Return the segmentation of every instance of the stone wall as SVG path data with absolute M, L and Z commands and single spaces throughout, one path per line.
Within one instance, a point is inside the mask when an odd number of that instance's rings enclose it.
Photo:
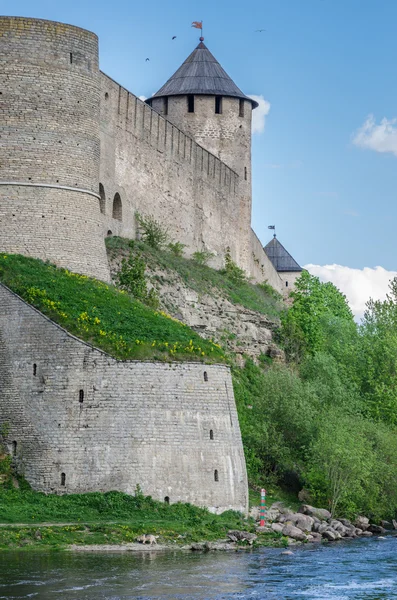
M 211 264 L 217 268 L 222 267 L 226 248 L 230 247 L 232 258 L 255 278 L 272 280 L 279 290 L 281 285 L 278 276 L 263 250 L 260 260 L 264 270 L 258 270 L 252 260 L 251 234 L 250 155 L 246 180 L 229 167 L 216 156 L 195 142 L 191 137 L 107 76 L 101 72 L 101 155 L 100 178 L 106 196 L 105 205 L 104 234 L 120 235 L 132 238 L 136 237 L 135 211 L 153 216 L 169 229 L 173 241 L 179 241 L 187 246 L 185 250 L 188 256 L 197 250 L 207 249 L 216 255 Z M 115 193 L 120 195 L 122 206 L 122 219 L 112 218 Z
M 244 457 L 229 367 L 216 365 L 119 361 L 75 338 L 28 305 L 4 286 L 0 286 L 0 422 L 9 426 L 6 441 L 10 452 L 15 451 L 14 462 L 36 490 L 60 493 L 117 490 L 133 493 L 138 483 L 144 492 L 159 500 L 186 501 L 205 506 L 218 513 L 230 508 L 246 512 L 247 506 L 247 481 Z
M 0 148 L 0 251 L 25 254 L 53 261 L 58 265 L 104 279 L 109 279 L 100 213 L 98 191 L 99 171 L 99 80 L 97 35 L 79 28 L 49 21 L 16 17 L 0 17 L 0 121 L 1 125 Z

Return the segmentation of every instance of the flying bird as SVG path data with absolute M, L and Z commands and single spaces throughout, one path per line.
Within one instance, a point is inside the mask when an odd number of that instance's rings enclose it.
M 150 60 L 151 59 L 147 58 L 145 60 L 146 62 Z
M 267 30 L 265 29 L 257 29 L 259 30 L 255 30 L 255 32 L 263 32 Z
M 172 40 L 176 39 L 177 36 L 173 36 L 172 39 Z

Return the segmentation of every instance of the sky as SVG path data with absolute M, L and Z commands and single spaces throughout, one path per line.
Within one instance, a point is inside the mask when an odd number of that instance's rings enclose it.
M 197 45 L 200 31 L 191 27 L 191 21 L 203 20 L 205 43 L 237 85 L 248 95 L 259 97 L 260 105 L 254 112 L 253 141 L 253 227 L 264 244 L 272 237 L 267 225 L 275 224 L 278 238 L 300 264 L 324 280 L 333 282 L 346 294 L 357 317 L 362 316 L 368 297 L 382 298 L 386 294 L 388 281 L 396 275 L 397 171 L 397 118 L 396 37 L 397 5 L 396 0 L 264 0 L 247 3 L 236 0 L 183 0 L 140 2 L 128 0 L 86 0 L 62 2 L 51 0 L 0 0 L 1 14 L 58 20 L 92 30 L 99 36 L 101 69 L 138 96 L 149 97 L 161 87 Z

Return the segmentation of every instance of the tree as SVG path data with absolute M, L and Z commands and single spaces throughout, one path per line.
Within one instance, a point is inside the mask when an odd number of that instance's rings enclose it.
M 290 295 L 293 300 L 293 306 L 282 315 L 282 326 L 281 337 L 289 360 L 301 360 L 306 353 L 312 354 L 326 348 L 330 326 L 336 327 L 339 322 L 345 323 L 348 330 L 352 332 L 356 329 L 352 313 L 349 307 L 345 296 L 331 283 L 321 283 L 318 277 L 310 275 L 307 271 L 303 271 L 295 284 L 295 289 Z

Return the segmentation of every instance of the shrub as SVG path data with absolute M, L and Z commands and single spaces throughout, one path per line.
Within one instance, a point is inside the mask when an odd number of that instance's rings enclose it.
M 210 260 L 210 259 L 214 257 L 214 254 L 209 251 L 204 250 L 202 251 L 196 251 L 193 255 L 193 260 L 197 263 L 201 265 L 207 265 Z
M 179 242 L 174 242 L 176 243 L 169 243 L 168 246 L 169 251 L 173 254 L 178 257 L 182 257 L 183 255 L 183 250 L 186 246 L 186 245 Z
M 225 274 L 232 282 L 236 284 L 241 284 L 243 283 L 248 279 L 243 269 L 237 266 L 237 264 L 232 260 L 230 252 L 230 248 L 227 247 L 225 255 L 225 266 L 223 270 Z
M 167 242 L 169 237 L 168 230 L 161 225 L 152 215 L 144 216 L 137 212 L 136 211 L 135 216 L 137 221 L 142 232 L 142 237 L 143 241 L 151 247 L 155 249 L 159 249 L 163 247 Z
M 144 260 L 141 254 L 136 254 L 130 253 L 128 259 L 123 259 L 120 270 L 117 274 L 117 279 L 119 287 L 129 293 L 135 298 L 140 300 L 152 308 L 158 308 L 159 304 L 159 299 L 156 290 L 153 288 L 148 291 L 145 273 L 146 265 Z

